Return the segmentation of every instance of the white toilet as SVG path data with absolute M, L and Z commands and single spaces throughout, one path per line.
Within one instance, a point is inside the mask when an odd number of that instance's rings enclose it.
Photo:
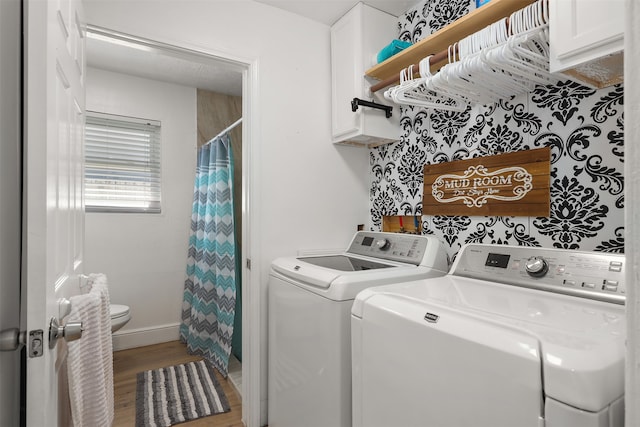
M 118 330 L 128 323 L 131 318 L 130 307 L 125 305 L 115 304 L 110 304 L 110 310 L 112 329 L 111 327 L 112 333 Z

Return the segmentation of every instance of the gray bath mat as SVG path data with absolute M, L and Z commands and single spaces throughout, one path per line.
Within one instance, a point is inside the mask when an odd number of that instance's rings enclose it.
M 136 427 L 144 427 L 148 426 L 167 427 L 187 421 L 230 411 L 230 407 L 224 393 L 214 374 L 214 369 L 207 361 L 200 361 L 137 373 L 136 408 Z

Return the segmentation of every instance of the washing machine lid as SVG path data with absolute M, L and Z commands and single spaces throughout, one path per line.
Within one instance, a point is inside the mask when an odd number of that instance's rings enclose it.
M 368 287 L 445 275 L 449 269 L 446 252 L 441 242 L 432 236 L 382 232 L 360 231 L 354 235 L 347 250 L 318 254 L 309 253 L 304 256 L 276 258 L 271 265 L 271 274 L 279 275 L 294 284 L 333 300 L 340 301 L 353 300 L 359 291 Z
M 540 426 L 541 409 L 544 396 L 537 337 L 517 328 L 511 328 L 487 318 L 468 315 L 453 308 L 420 299 L 411 299 L 393 292 L 365 292 L 371 295 L 363 307 L 364 319 L 353 322 L 354 358 L 358 389 L 354 402 L 361 402 L 363 406 L 356 410 L 362 417 L 362 425 L 383 426 L 395 425 L 402 426 L 420 425 L 449 426 L 512 426 L 531 427 Z M 409 402 L 410 410 L 397 410 L 405 402 Z
M 396 312 L 403 312 L 402 305 L 414 306 L 421 303 L 424 307 L 424 327 L 438 328 L 439 316 L 458 316 L 465 319 L 476 319 L 504 328 L 506 338 L 514 328 L 538 340 L 539 349 L 529 349 L 540 357 L 545 395 L 577 408 L 597 412 L 624 394 L 625 315 L 624 307 L 616 304 L 456 276 L 450 276 L 366 289 L 356 297 L 351 313 L 366 322 L 368 307 L 388 307 L 393 305 Z M 493 337 L 487 337 L 487 342 L 494 346 L 503 346 L 505 352 L 512 351 L 517 342 L 497 340 Z M 461 336 L 469 331 L 459 331 Z M 448 333 L 458 333 L 454 330 Z
M 335 301 L 353 300 L 358 293 L 368 287 L 397 283 L 444 275 L 447 272 L 426 267 L 387 261 L 384 268 L 367 268 L 349 271 L 339 270 L 307 262 L 305 257 L 282 257 L 274 260 L 271 265 L 271 274 L 279 276 L 293 284 L 307 290 L 318 294 Z M 352 262 L 357 262 L 363 265 L 371 265 L 380 261 L 375 259 L 363 257 L 350 256 Z
M 358 271 L 373 270 L 383 268 L 392 268 L 397 266 L 374 261 L 370 259 L 359 258 L 342 254 L 337 255 L 319 256 L 310 256 L 296 259 L 311 264 L 339 271 Z

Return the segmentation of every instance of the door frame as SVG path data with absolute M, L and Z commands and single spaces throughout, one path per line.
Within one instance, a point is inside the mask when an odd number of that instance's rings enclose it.
M 0 2 L 0 53 L 4 61 L 0 65 L 0 109 L 3 113 L 0 117 L 0 178 L 4 184 L 0 188 L 0 237 L 0 245 L 3 256 L 0 260 L 0 330 L 15 329 L 21 327 L 21 294 L 22 196 L 22 137 L 23 133 L 21 120 L 23 115 L 22 84 L 23 65 L 21 60 L 22 4 L 20 0 L 1 1 Z M 21 379 L 21 368 L 26 369 L 22 348 L 16 350 L 0 352 L 0 412 L 3 422 L 12 425 L 20 425 L 21 405 L 25 404 L 25 389 Z
M 203 60 L 221 62 L 237 68 L 242 72 L 242 177 L 242 247 L 241 260 L 243 291 L 242 296 L 242 322 L 243 326 L 242 345 L 243 362 L 242 367 L 242 419 L 247 427 L 259 427 L 261 419 L 261 387 L 260 357 L 261 351 L 260 328 L 260 295 L 259 272 L 252 274 L 251 265 L 259 266 L 259 244 L 252 234 L 256 229 L 253 225 L 257 203 L 257 196 L 260 192 L 258 143 L 259 133 L 257 128 L 258 72 L 258 60 L 254 58 L 247 58 L 230 55 L 226 53 L 191 48 L 175 44 L 169 44 L 88 24 L 86 31 L 123 41 L 130 44 L 138 44 L 172 54 L 177 54 L 184 59 L 200 62 Z

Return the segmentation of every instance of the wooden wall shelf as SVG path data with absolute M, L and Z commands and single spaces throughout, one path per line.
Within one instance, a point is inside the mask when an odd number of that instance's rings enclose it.
M 491 1 L 425 38 L 381 63 L 366 71 L 365 75 L 381 81 L 397 77 L 395 81 L 399 81 L 399 74 L 401 70 L 412 64 L 417 64 L 428 55 L 436 55 L 461 39 L 482 29 L 491 24 L 534 2 L 536 0 L 491 0 Z M 446 58 L 442 61 L 432 64 L 432 71 L 438 69 L 446 63 Z

